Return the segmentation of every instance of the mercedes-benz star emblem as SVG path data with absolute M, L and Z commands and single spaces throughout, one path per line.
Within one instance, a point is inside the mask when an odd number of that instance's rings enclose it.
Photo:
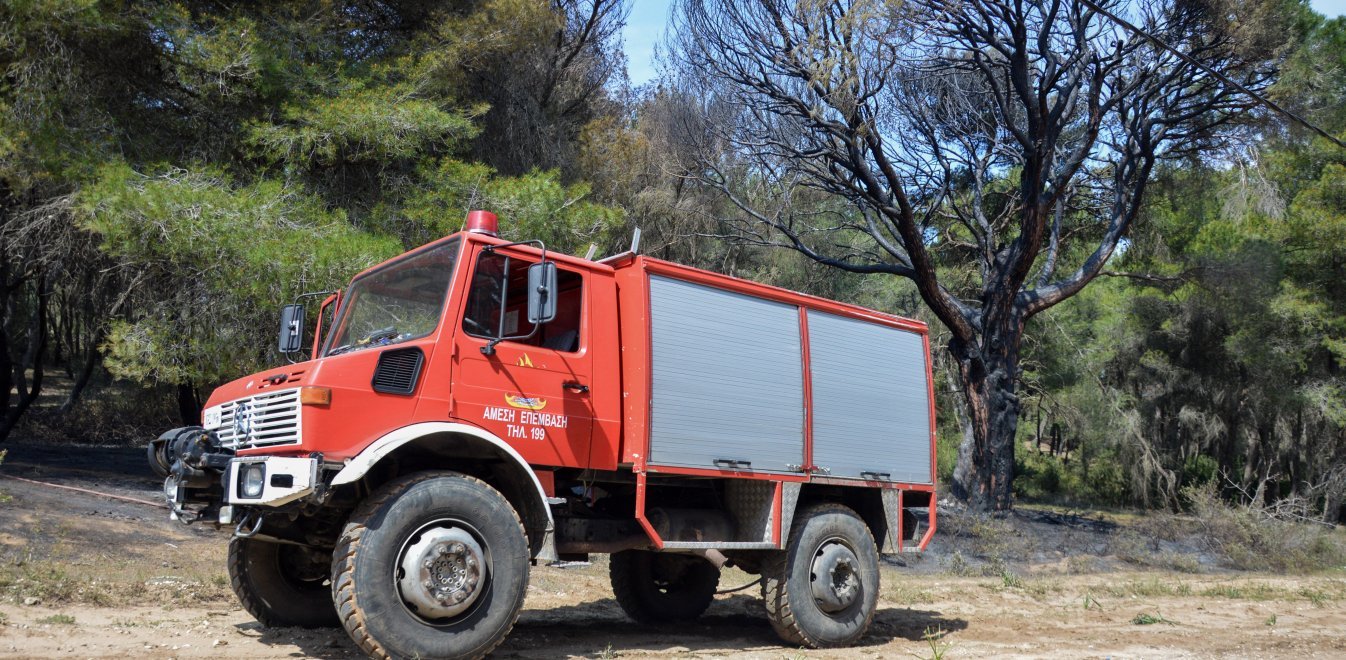
M 249 436 L 253 429 L 253 411 L 250 403 L 242 402 L 236 408 L 234 414 L 233 425 L 236 439 L 243 439 Z

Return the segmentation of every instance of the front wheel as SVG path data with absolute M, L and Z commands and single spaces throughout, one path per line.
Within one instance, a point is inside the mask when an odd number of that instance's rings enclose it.
M 452 472 L 429 472 L 410 475 L 384 485 L 357 508 L 346 524 L 333 557 L 333 594 L 342 623 L 355 643 L 373 658 L 481 658 L 505 639 L 521 611 L 528 581 L 530 552 L 522 524 L 508 501 L 494 488 L 475 478 Z
M 877 546 L 867 526 L 850 508 L 837 504 L 821 504 L 806 509 L 797 516 L 786 550 L 774 553 L 763 565 L 763 596 L 770 621 L 777 634 L 788 643 L 814 648 L 849 646 L 861 638 L 871 623 L 876 610 L 879 582 Z
M 336 626 L 339 622 L 332 601 L 329 579 L 330 558 L 326 553 L 302 546 L 235 537 L 230 542 L 228 553 L 228 568 L 232 588 L 246 611 L 266 627 L 301 627 L 312 628 Z

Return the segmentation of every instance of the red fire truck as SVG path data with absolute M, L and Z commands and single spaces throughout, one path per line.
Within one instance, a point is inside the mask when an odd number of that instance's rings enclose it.
M 496 237 L 496 216 L 474 210 L 465 230 L 362 272 L 322 302 L 308 359 L 223 384 L 209 397 L 200 426 L 172 430 L 150 444 L 150 460 L 166 473 L 165 495 L 176 519 L 234 526 L 227 559 L 233 587 L 246 610 L 267 626 L 342 626 L 371 657 L 480 657 L 506 637 L 521 610 L 531 565 L 609 553 L 612 588 L 623 611 L 641 623 L 693 620 L 711 603 L 724 565 L 760 575 L 767 616 L 785 642 L 810 647 L 847 646 L 863 636 L 876 611 L 880 554 L 925 548 L 934 531 L 934 411 L 927 328 L 919 322 L 629 253 L 596 261 L 551 253 L 537 241 L 509 242 Z M 302 306 L 283 309 L 280 350 L 293 356 L 306 338 Z

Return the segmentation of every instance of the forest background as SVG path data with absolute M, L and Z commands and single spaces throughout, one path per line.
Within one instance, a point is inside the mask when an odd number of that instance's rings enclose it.
M 278 362 L 274 347 L 278 308 L 303 292 L 338 288 L 362 268 L 459 229 L 471 207 L 496 211 L 508 238 L 542 238 L 550 248 L 581 254 L 591 242 L 605 255 L 621 250 L 638 226 L 648 255 L 930 321 L 934 337 L 941 480 L 950 479 L 970 423 L 948 334 L 911 281 L 884 273 L 846 273 L 792 249 L 734 200 L 770 195 L 747 161 L 727 164 L 741 175 L 712 186 L 706 174 L 706 74 L 670 37 L 651 81 L 631 84 L 622 33 L 631 3 L 617 0 L 482 0 L 456 3 L 342 0 L 251 3 L 67 0 L 5 0 L 0 11 L 0 439 L 140 443 L 168 427 L 197 422 L 202 399 L 216 384 Z M 1183 509 L 1200 488 L 1240 505 L 1285 506 L 1296 516 L 1336 523 L 1346 514 L 1346 150 L 1263 106 L 1254 106 L 1215 141 L 1158 162 L 1137 216 L 1098 278 L 1077 295 L 1026 320 L 1018 372 L 1012 491 L 1017 498 L 1079 506 Z M 1271 99 L 1337 137 L 1346 137 L 1346 19 L 1323 17 L 1296 0 L 1201 0 L 1175 4 L 1219 23 L 1266 75 L 1260 86 Z M 928 226 L 924 241 L 948 289 L 970 295 L 973 279 L 957 234 Z M 1103 230 L 1086 212 L 1066 220 L 1065 234 L 1087 238 Z M 832 229 L 827 240 L 851 250 L 867 250 L 865 234 Z M 811 202 L 839 214 L 835 201 L 816 190 Z M 1082 263 L 1088 251 L 1066 249 L 1059 259 Z

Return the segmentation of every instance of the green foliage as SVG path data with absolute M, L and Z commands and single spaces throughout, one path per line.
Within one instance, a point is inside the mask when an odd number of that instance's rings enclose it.
M 1104 608 L 1100 602 L 1090 593 L 1087 592 L 1083 597 L 1083 607 L 1085 610 L 1094 609 L 1103 610 Z
M 225 6 L 158 0 L 128 5 L 82 0 L 25 0 L 0 6 L 0 221 L 0 290 L 22 292 L 23 300 L 0 299 L 0 332 L 23 326 L 37 306 L 39 274 L 53 278 L 62 309 L 48 312 L 57 328 L 79 328 L 80 337 L 62 331 L 46 351 L 81 362 L 85 346 L 102 346 L 110 374 L 144 384 L 209 386 L 274 362 L 274 310 L 300 292 L 338 288 L 361 268 L 459 229 L 466 210 L 485 207 L 499 214 L 507 236 L 544 239 L 552 249 L 582 250 L 589 241 L 604 242 L 625 217 L 621 210 L 595 202 L 578 168 L 556 168 L 573 155 L 581 124 L 604 112 L 617 112 L 602 84 L 614 59 L 618 15 L 609 8 L 593 23 L 566 4 L 502 0 L 461 5 L 274 2 Z M 21 355 L 25 336 L 2 343 Z
M 1025 449 L 1021 445 L 1016 456 L 1016 476 L 1014 485 L 1016 496 L 1032 500 L 1111 506 L 1127 505 L 1130 500 L 1130 487 L 1119 456 L 1114 448 L 1102 448 L 1102 453 L 1083 460 L 1078 456 L 1086 450 L 1077 450 L 1075 460 Z M 1097 447 L 1086 451 L 1099 452 Z
M 486 197 L 499 212 L 511 221 L 506 232 L 517 239 L 540 238 L 563 252 L 579 252 L 591 240 L 602 240 L 605 232 L 613 230 L 622 217 L 619 210 L 588 202 L 589 188 L 586 184 L 563 185 L 556 171 L 546 172 L 534 171 L 519 177 L 500 178 L 487 183 Z
M 1196 163 L 1160 172 L 1146 210 L 1147 218 L 1113 268 L 1158 276 L 1151 279 L 1102 281 L 1032 325 L 1026 347 L 1027 414 L 1036 429 L 1020 429 L 1020 439 L 1034 448 L 1042 445 L 1037 429 L 1066 428 L 1072 440 L 1068 457 L 1081 473 L 1122 472 L 1121 501 L 1184 507 L 1183 487 L 1214 482 L 1230 497 L 1239 489 L 1271 498 L 1308 495 L 1320 518 L 1336 519 L 1346 488 L 1339 466 L 1346 457 L 1346 396 L 1342 350 L 1346 343 L 1346 292 L 1338 284 L 1346 275 L 1346 154 L 1318 143 L 1267 139 L 1255 160 L 1219 170 Z M 1072 481 L 1062 465 L 1020 457 L 1026 473 L 1015 487 L 1024 496 L 1097 501 L 1089 491 L 1094 480 Z M 1331 21 L 1319 26 L 1305 48 L 1341 37 L 1346 23 Z M 1346 91 L 1346 77 L 1337 76 L 1330 89 Z M 1333 60 L 1341 54 L 1322 51 L 1311 56 Z
M 108 369 L 118 376 L 144 382 L 181 383 L 219 381 L 265 364 L 272 356 L 258 350 L 260 338 L 269 339 L 276 309 L 303 291 L 336 288 L 353 273 L 398 253 L 397 243 L 352 229 L 339 211 L 327 210 L 318 200 L 279 182 L 263 180 L 239 187 L 219 173 L 170 170 L 154 176 L 141 175 L 125 165 L 109 165 L 79 194 L 81 226 L 101 236 L 104 251 L 139 270 L 140 284 L 169 294 L 144 304 L 113 324 L 106 343 Z
M 590 187 L 584 183 L 564 184 L 556 171 L 533 171 L 519 177 L 499 177 L 484 165 L 446 159 L 424 173 L 423 183 L 407 196 L 403 213 L 407 219 L 432 235 L 444 235 L 461 229 L 468 208 L 490 208 L 502 218 L 501 235 L 512 240 L 542 239 L 550 249 L 568 253 L 581 252 L 589 242 L 605 242 L 624 217 L 620 210 L 590 201 Z
M 434 149 L 461 143 L 478 133 L 468 114 L 443 110 L 431 102 L 413 97 L 413 90 L 403 86 L 386 88 L 352 89 L 339 96 L 315 99 L 304 105 L 285 105 L 280 123 L 251 122 L 245 140 L 261 158 L 297 167 L 327 166 L 340 162 L 383 162 L 414 158 Z
M 1216 483 L 1219 467 L 1218 462 L 1210 456 L 1197 454 L 1189 457 L 1183 467 L 1183 482 L 1195 486 L 1202 486 L 1207 484 Z
M 943 660 L 952 646 L 952 642 L 942 642 L 948 633 L 940 626 L 933 628 L 927 626 L 924 631 L 921 639 L 928 644 L 930 651 L 929 660 Z
M 1162 623 L 1170 625 L 1176 625 L 1176 623 L 1164 617 L 1158 613 L 1153 614 L 1147 613 L 1140 613 L 1133 618 L 1131 623 L 1135 625 L 1150 625 Z

